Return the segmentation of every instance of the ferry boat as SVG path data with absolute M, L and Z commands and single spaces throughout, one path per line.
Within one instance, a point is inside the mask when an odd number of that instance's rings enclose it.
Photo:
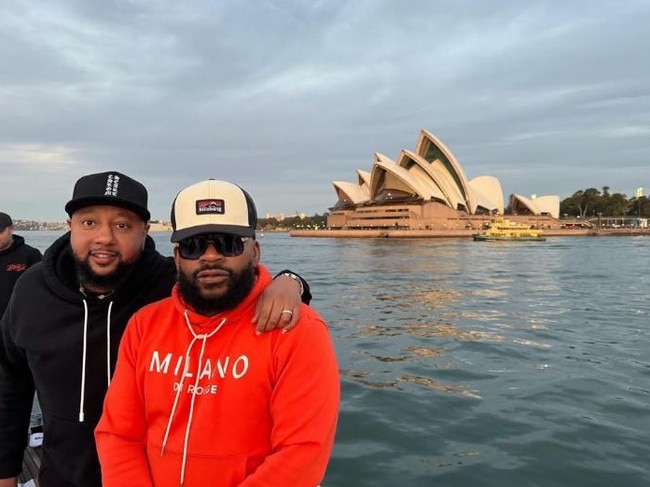
M 492 222 L 487 231 L 482 233 L 473 235 L 474 241 L 546 241 L 541 230 L 533 228 L 529 225 L 520 224 L 504 218 L 500 218 Z

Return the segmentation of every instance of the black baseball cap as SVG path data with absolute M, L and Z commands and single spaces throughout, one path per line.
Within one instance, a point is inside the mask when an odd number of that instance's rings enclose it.
M 74 187 L 72 199 L 64 207 L 70 218 L 75 211 L 85 207 L 96 205 L 103 205 L 114 206 L 131 210 L 139 216 L 147 223 L 150 218 L 150 213 L 147 208 L 148 193 L 144 185 L 128 176 L 115 171 L 85 175 L 77 181 Z

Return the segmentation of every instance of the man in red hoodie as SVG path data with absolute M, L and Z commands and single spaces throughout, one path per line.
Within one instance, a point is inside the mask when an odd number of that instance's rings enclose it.
M 326 324 L 312 308 L 302 305 L 299 325 L 290 334 L 276 330 L 258 337 L 249 325 L 259 295 L 272 280 L 268 271 L 260 262 L 260 243 L 255 239 L 256 209 L 251 197 L 241 188 L 225 181 L 207 180 L 184 189 L 177 195 L 172 207 L 173 244 L 178 280 L 171 297 L 147 306 L 133 316 L 122 339 L 116 371 L 105 400 L 103 415 L 95 431 L 104 487 L 239 486 L 315 487 L 323 478 L 332 448 L 337 424 L 340 388 L 335 351 Z

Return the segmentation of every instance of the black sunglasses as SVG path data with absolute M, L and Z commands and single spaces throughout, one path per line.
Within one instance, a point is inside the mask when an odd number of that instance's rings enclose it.
M 229 234 L 204 234 L 187 238 L 179 241 L 178 246 L 179 253 L 182 258 L 191 260 L 195 260 L 202 256 L 207 249 L 209 244 L 212 243 L 218 253 L 225 257 L 233 257 L 242 254 L 245 243 L 250 237 L 242 237 Z

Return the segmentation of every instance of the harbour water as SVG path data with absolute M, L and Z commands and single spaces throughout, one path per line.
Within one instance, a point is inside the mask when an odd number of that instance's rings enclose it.
M 312 304 L 330 324 L 341 368 L 342 402 L 337 440 L 324 486 L 414 486 L 647 487 L 650 483 L 650 237 L 554 237 L 545 242 L 474 242 L 469 239 L 364 239 L 292 238 L 286 234 L 267 234 L 261 239 L 263 261 L 273 272 L 289 267 L 309 279 L 314 297 Z M 43 232 L 20 232 L 30 244 L 45 249 L 58 234 Z M 169 233 L 155 233 L 154 237 L 161 252 L 170 255 Z

